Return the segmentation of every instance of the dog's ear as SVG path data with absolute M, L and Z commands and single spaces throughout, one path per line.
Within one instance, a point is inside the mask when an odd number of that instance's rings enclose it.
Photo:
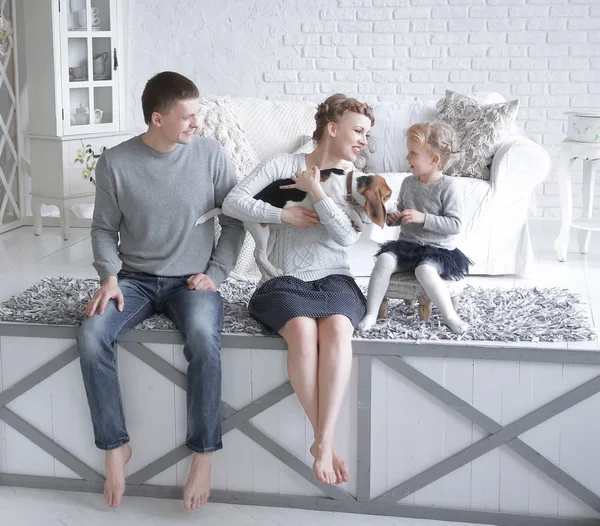
M 372 181 L 364 191 L 362 195 L 366 198 L 365 209 L 372 222 L 383 228 L 385 224 L 386 216 L 386 204 L 390 197 L 392 192 L 385 179 L 381 176 L 375 174 Z

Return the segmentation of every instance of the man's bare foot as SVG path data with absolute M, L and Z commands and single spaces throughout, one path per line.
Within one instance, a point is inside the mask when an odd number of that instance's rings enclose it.
M 339 484 L 343 482 L 348 482 L 349 476 L 347 464 L 343 458 L 341 458 L 335 448 L 334 448 L 332 452 L 333 466 L 336 476 L 336 484 Z
M 106 479 L 104 489 L 104 497 L 106 502 L 110 507 L 117 508 L 125 491 L 125 474 L 124 470 L 125 466 L 132 456 L 132 451 L 129 444 L 125 444 L 115 449 L 106 451 L 105 458 L 105 467 Z
M 187 510 L 194 510 L 203 506 L 208 500 L 210 493 L 211 457 L 211 453 L 194 453 L 192 463 L 187 481 L 184 490 L 184 508 Z
M 327 442 L 318 443 L 315 441 L 311 446 L 310 451 L 314 458 L 313 471 L 317 479 L 321 482 L 327 484 L 336 484 L 336 474 L 333 465 L 333 449 L 331 444 Z

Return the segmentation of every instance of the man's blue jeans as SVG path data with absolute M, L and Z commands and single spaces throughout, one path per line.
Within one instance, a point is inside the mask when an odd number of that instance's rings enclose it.
M 189 290 L 186 281 L 187 277 L 159 277 L 146 274 L 121 271 L 118 276 L 118 282 L 124 296 L 124 312 L 118 312 L 116 301 L 110 300 L 103 314 L 84 319 L 77 340 L 83 378 L 93 425 L 96 447 L 105 450 L 116 449 L 130 440 L 127 432 L 117 371 L 115 344 L 117 337 L 155 313 L 163 313 L 171 319 L 180 331 L 184 344 L 184 356 L 188 362 L 187 379 L 187 433 L 186 444 L 193 452 L 204 453 L 212 452 L 222 448 L 220 407 L 221 397 L 221 376 L 220 341 L 223 312 L 222 300 L 219 292 Z

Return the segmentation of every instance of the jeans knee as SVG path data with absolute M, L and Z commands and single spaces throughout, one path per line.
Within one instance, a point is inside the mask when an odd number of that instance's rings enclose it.
M 104 329 L 103 324 L 99 324 L 93 317 L 84 320 L 76 338 L 78 350 L 82 364 L 90 364 L 98 361 L 105 353 L 106 346 L 112 347 L 112 342 Z
M 220 349 L 221 345 L 220 340 L 220 328 L 197 324 L 186 331 L 184 350 L 188 362 L 200 362 L 204 363 L 213 362 L 220 364 Z

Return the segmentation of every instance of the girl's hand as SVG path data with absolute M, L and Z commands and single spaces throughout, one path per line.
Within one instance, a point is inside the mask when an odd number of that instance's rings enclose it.
M 414 223 L 417 224 L 424 224 L 425 220 L 425 214 L 421 212 L 411 209 L 406 209 L 398 213 L 401 218 L 401 223 L 404 224 Z
M 309 170 L 304 170 L 306 171 L 296 173 L 296 175 L 291 177 L 295 184 L 282 186 L 281 189 L 297 189 L 308 193 L 314 201 L 316 196 L 319 200 L 326 196 L 320 182 L 320 171 L 316 166 Z
M 389 226 L 393 225 L 401 218 L 401 214 L 400 211 L 396 211 L 391 213 L 387 214 L 386 219 L 386 224 Z

